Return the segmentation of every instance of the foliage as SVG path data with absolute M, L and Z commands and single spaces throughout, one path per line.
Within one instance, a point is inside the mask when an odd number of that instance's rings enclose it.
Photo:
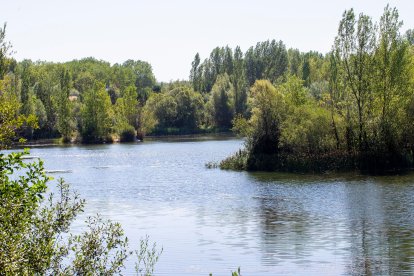
M 74 125 L 71 112 L 72 111 L 71 107 L 71 103 L 69 99 L 70 93 L 70 76 L 67 70 L 61 68 L 60 79 L 60 84 L 55 88 L 58 90 L 54 99 L 56 101 L 55 105 L 57 108 L 57 129 L 61 135 L 64 141 L 70 141 L 70 139 L 75 126 Z
M 86 222 L 88 230 L 79 235 L 71 235 L 68 242 L 68 245 L 74 256 L 69 265 L 61 265 L 62 272 L 55 271 L 65 275 L 87 275 L 92 273 L 99 275 L 110 275 L 119 274 L 124 266 L 124 262 L 131 253 L 128 250 L 128 241 L 119 223 L 115 223 L 108 220 L 104 221 L 99 215 L 95 217 L 89 217 Z
M 15 83 L 12 76 L 7 76 L 2 80 L 0 80 L 0 148 L 4 148 L 9 147 L 22 130 L 22 128 L 28 127 L 33 128 L 37 128 L 37 121 L 35 115 L 31 114 L 27 116 L 19 114 L 18 110 L 20 109 L 21 105 L 18 98 L 18 95 L 15 91 L 16 84 Z
M 25 127 L 25 131 L 12 129 L 27 138 L 62 136 L 68 140 L 79 132 L 84 142 L 107 142 L 113 135 L 129 141 L 135 129 L 140 140 L 147 134 L 183 134 L 233 130 L 246 138 L 246 154 L 241 157 L 242 162 L 233 162 L 238 168 L 261 169 L 281 169 L 298 162 L 299 157 L 309 163 L 322 164 L 336 156 L 354 168 L 365 169 L 368 158 L 378 157 L 378 162 L 372 162 L 373 169 L 378 171 L 412 167 L 414 158 L 413 104 L 414 78 L 414 49 L 412 43 L 412 29 L 400 35 L 401 25 L 397 9 L 386 6 L 378 24 L 365 14 L 356 15 L 353 9 L 344 12 L 330 53 L 324 55 L 315 51 L 301 52 L 296 49 L 287 49 L 282 41 L 271 40 L 260 42 L 243 52 L 238 45 L 233 49 L 228 46 L 214 48 L 205 60 L 197 52 L 191 65 L 190 80 L 165 83 L 157 83 L 150 64 L 146 62 L 129 60 L 121 64 L 111 65 L 107 62 L 89 58 L 59 64 L 26 60 L 17 62 L 7 56 L 10 51 L 10 44 L 5 42 L 5 27 L 0 33 L 2 81 L 11 95 L 15 95 L 15 105 L 20 107 L 13 116 L 37 116 L 39 129 Z M 340 167 L 339 161 L 334 167 Z
M 129 125 L 125 125 L 120 131 L 120 141 L 123 142 L 131 142 L 135 141 L 136 136 L 136 132 L 134 128 L 135 127 L 133 127 Z
M 252 115 L 249 122 L 252 128 L 251 134 L 247 139 L 247 147 L 249 154 L 247 161 L 247 169 L 270 169 L 275 165 L 274 162 L 279 152 L 281 128 L 280 129 L 281 123 L 285 116 L 286 112 L 285 96 L 275 88 L 269 81 L 264 80 L 260 80 L 255 82 L 251 89 L 251 103 Z
M 410 29 L 406 31 L 405 36 L 405 37 L 407 41 L 410 45 L 414 45 L 414 29 Z
M 9 60 L 7 59 L 7 55 L 8 55 L 11 48 L 11 44 L 5 40 L 6 38 L 6 29 L 7 25 L 8 24 L 4 23 L 3 28 L 0 28 L 0 79 L 4 78 L 2 77 L 7 73 L 6 69 L 7 70 Z
M 180 86 L 169 91 L 168 94 L 171 95 L 176 103 L 177 115 L 174 126 L 180 128 L 196 129 L 201 123 L 202 114 L 203 108 L 204 103 L 201 95 L 190 88 L 186 86 Z
M 51 178 L 47 176 L 41 160 L 27 163 L 23 161 L 23 156 L 29 154 L 28 149 L 22 152 L 6 154 L 0 153 L 0 275 L 108 275 L 119 274 L 124 266 L 124 260 L 133 253 L 128 250 L 128 243 L 120 224 L 105 220 L 99 216 L 87 218 L 87 231 L 80 234 L 74 234 L 69 232 L 71 225 L 79 213 L 83 212 L 85 203 L 76 192 L 71 191 L 68 184 L 60 179 L 56 187 L 57 195 L 53 193 L 46 193 Z M 10 114 L 14 115 L 20 106 L 8 98 L 9 94 L 3 94 L 5 101 L 0 101 L 2 114 L 8 124 L 14 123 L 14 116 L 5 116 Z M 146 270 L 152 272 L 160 254 L 154 247 L 148 256 L 157 256 L 145 264 Z M 0 137 L 11 140 L 13 133 L 3 126 L 0 130 Z M 0 144 L 0 149 L 4 149 L 8 144 Z M 147 248 L 140 250 L 146 254 Z
M 161 93 L 152 93 L 142 111 L 143 128 L 146 125 L 152 127 L 147 130 L 161 130 L 165 131 L 172 128 L 187 130 L 196 130 L 201 126 L 203 113 L 202 113 L 204 105 L 202 96 L 186 84 L 172 83 Z
M 256 80 L 262 79 L 266 79 L 274 83 L 281 77 L 285 74 L 288 66 L 288 61 L 286 48 L 282 41 L 272 40 L 259 43 L 254 47 L 249 48 L 245 55 L 246 73 L 249 84 L 252 85 L 254 84 Z
M 62 137 L 63 141 L 68 142 L 74 139 L 79 132 L 85 142 L 104 142 L 108 140 L 108 136 L 119 134 L 126 123 L 138 130 L 140 109 L 145 103 L 156 83 L 150 63 L 142 61 L 128 60 L 122 64 L 115 64 L 111 66 L 110 63 L 92 58 L 86 58 L 63 63 L 59 63 L 25 60 L 18 62 L 9 57 L 11 46 L 5 39 L 6 24 L 0 31 L 0 81 L 4 82 L 3 86 L 11 87 L 16 98 L 16 102 L 19 106 L 16 114 L 38 118 L 38 128 L 28 127 L 19 133 L 28 139 Z M 111 104 L 107 104 L 103 91 L 109 96 Z M 113 118 L 112 109 L 117 111 L 116 118 Z M 96 95 L 98 102 L 98 107 L 94 107 Z M 108 114 L 111 120 L 105 120 Z M 118 106 L 114 107 L 118 101 Z M 93 115 L 96 110 L 97 114 Z
M 378 24 L 374 24 L 369 16 L 361 14 L 357 17 L 352 9 L 344 12 L 332 52 L 324 57 L 316 52 L 302 53 L 293 49 L 288 50 L 289 71 L 290 75 L 285 75 L 282 81 L 274 81 L 275 87 L 268 81 L 256 81 L 251 88 L 247 108 L 252 117 L 237 116 L 233 123 L 233 130 L 246 137 L 246 149 L 225 160 L 220 164 L 222 168 L 273 170 L 318 171 L 349 169 L 357 169 L 380 173 L 414 167 L 413 154 L 414 145 L 412 125 L 414 89 L 414 53 L 409 42 L 410 32 L 404 37 L 399 32 L 402 25 L 398 18 L 398 10 L 387 6 Z M 254 57 L 252 49 L 249 54 Z
M 84 101 L 81 112 L 81 131 L 83 142 L 89 143 L 92 142 L 106 141 L 110 140 L 109 136 L 111 132 L 112 124 L 113 113 L 112 106 L 109 95 L 106 92 L 106 91 L 102 85 L 98 85 L 100 88 L 90 90 L 86 91 L 84 97 Z
M 210 101 L 212 122 L 216 127 L 220 128 L 227 129 L 231 128 L 234 114 L 234 88 L 232 84 L 228 75 L 224 74 L 225 75 L 219 75 L 212 89 L 211 94 Z
M 124 262 L 132 253 L 128 248 L 128 243 L 120 224 L 104 219 L 98 215 L 94 217 L 89 217 L 86 222 L 86 229 L 83 233 L 75 234 L 69 232 L 71 225 L 79 213 L 83 212 L 85 203 L 76 192 L 71 191 L 68 184 L 60 179 L 57 185 L 57 194 L 46 194 L 47 186 L 51 179 L 45 173 L 42 160 L 29 163 L 24 162 L 22 158 L 28 151 L 23 152 L 13 153 L 8 155 L 0 154 L 0 274 L 5 275 L 110 275 L 119 274 L 124 267 Z M 141 249 L 137 252 L 140 264 L 144 264 L 145 274 L 139 275 L 152 275 L 156 263 L 163 250 L 157 251 L 155 243 L 151 249 L 148 248 L 148 236 L 141 243 Z
M 153 130 L 154 130 L 158 123 L 158 120 L 155 115 L 154 111 L 154 107 L 156 103 L 156 101 L 155 100 L 151 100 L 151 96 L 150 98 L 142 109 L 139 116 L 139 133 L 142 139 L 144 135 L 145 135 Z
M 240 266 L 237 271 L 232 272 L 232 276 L 241 276 L 241 271 Z
M 238 271 L 231 272 L 231 276 L 241 276 L 242 274 L 241 275 L 241 271 L 240 267 L 236 270 Z M 214 274 L 210 273 L 209 275 L 211 276 Z
M 137 261 L 135 267 L 137 275 L 144 276 L 150 276 L 154 274 L 154 268 L 159 258 L 163 251 L 163 247 L 158 252 L 156 243 L 154 242 L 151 248 L 149 246 L 149 237 L 147 236 L 140 241 L 140 249 L 135 251 L 137 257 Z

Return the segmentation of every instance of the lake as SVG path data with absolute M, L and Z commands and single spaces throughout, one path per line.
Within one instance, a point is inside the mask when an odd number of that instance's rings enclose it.
M 242 275 L 316 275 L 414 274 L 414 175 L 371 177 L 352 174 L 330 175 L 303 175 L 272 173 L 254 173 L 227 171 L 206 168 L 204 163 L 220 160 L 241 148 L 243 141 L 236 139 L 200 139 L 153 140 L 142 143 L 81 146 L 59 146 L 32 148 L 31 154 L 44 160 L 46 169 L 56 178 L 62 177 L 88 201 L 85 213 L 80 216 L 74 226 L 74 231 L 81 231 L 85 217 L 99 213 L 104 217 L 121 222 L 132 247 L 137 248 L 141 237 L 147 235 L 165 250 L 156 266 L 156 275 L 229 275 L 240 266 Z M 125 275 L 134 273 L 133 258 L 127 264 Z

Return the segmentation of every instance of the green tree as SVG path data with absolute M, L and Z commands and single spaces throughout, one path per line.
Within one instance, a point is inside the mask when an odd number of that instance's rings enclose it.
M 300 52 L 298 49 L 294 49 L 290 48 L 287 53 L 288 55 L 288 70 L 289 74 L 294 75 L 298 77 L 302 77 L 302 73 L 300 71 L 302 70 L 300 70 L 302 62 L 302 57 Z
M 11 48 L 11 44 L 5 40 L 6 36 L 6 28 L 7 26 L 5 22 L 2 29 L 1 27 L 0 30 L 0 79 L 2 79 L 7 72 L 8 68 L 8 60 L 7 55 L 8 55 Z
M 141 103 L 145 103 L 149 96 L 152 89 L 155 84 L 155 77 L 152 71 L 152 68 L 150 64 L 146 62 L 138 60 L 139 61 L 130 60 L 126 60 L 122 66 L 127 69 L 132 71 L 134 80 L 134 84 L 137 90 L 138 95 L 138 99 L 139 99 Z
M 137 127 L 138 106 L 138 103 L 136 89 L 132 86 L 128 86 L 130 87 L 127 87 L 122 96 L 124 105 L 125 115 L 126 118 L 128 123 L 129 124 L 134 127 Z
M 81 93 L 83 93 L 91 89 L 93 89 L 95 80 L 93 76 L 89 71 L 85 71 L 85 72 L 80 73 L 76 78 L 73 85 L 75 89 L 79 91 Z
M 61 135 L 64 141 L 70 141 L 73 132 L 75 127 L 73 121 L 73 117 L 71 113 L 72 109 L 70 99 L 69 101 L 70 89 L 71 86 L 70 81 L 71 77 L 68 71 L 64 69 L 61 69 L 60 78 L 60 84 L 56 88 L 56 95 L 55 99 L 57 108 L 57 129 Z
M 200 57 L 199 53 L 197 53 L 194 58 L 194 60 L 191 65 L 190 77 L 190 81 L 191 81 L 193 85 L 193 90 L 201 92 L 202 90 L 202 68 L 200 65 Z
M 108 220 L 104 220 L 99 215 L 87 218 L 85 231 L 79 234 L 70 233 L 71 224 L 84 209 L 85 203 L 76 192 L 70 190 L 69 185 L 62 180 L 58 181 L 56 194 L 45 192 L 51 180 L 45 173 L 42 161 L 24 162 L 22 158 L 28 151 L 17 153 L 12 153 L 8 155 L 0 154 L 0 275 L 116 275 L 121 273 L 126 259 L 134 253 L 128 249 L 128 241 L 120 224 Z M 155 243 L 152 249 L 148 247 L 148 238 L 141 240 L 141 249 L 136 251 L 140 264 L 145 264 L 142 269 L 137 263 L 137 275 L 143 275 L 139 268 L 152 273 L 162 251 L 158 252 Z
M 34 114 L 27 115 L 23 115 L 19 113 L 21 106 L 17 92 L 14 87 L 15 83 L 11 77 L 6 75 L 4 79 L 0 81 L 0 141 L 0 149 L 9 147 L 16 139 L 16 137 L 19 137 L 21 133 L 24 128 L 37 128 L 37 120 Z M 22 138 L 21 141 L 25 141 Z
M 224 74 L 225 75 L 219 75 L 212 89 L 210 101 L 212 115 L 214 125 L 219 128 L 223 128 L 227 129 L 231 128 L 234 114 L 234 88 L 232 84 L 228 75 Z
M 175 123 L 177 116 L 177 104 L 174 99 L 172 95 L 166 94 L 153 94 L 150 98 L 153 102 L 149 104 L 154 106 L 153 110 L 157 119 L 159 128 L 168 128 L 175 127 Z
M 286 104 L 283 96 L 268 80 L 257 80 L 251 89 L 251 102 L 252 116 L 250 120 L 251 134 L 248 138 L 247 143 L 247 147 L 249 154 L 247 161 L 247 168 L 253 170 L 259 169 L 264 170 L 272 170 L 277 166 L 281 131 L 281 122 L 283 121 L 286 114 Z
M 150 131 L 154 130 L 158 123 L 158 121 L 154 111 L 156 101 L 151 99 L 152 97 L 151 95 L 145 106 L 140 110 L 139 115 L 139 122 L 138 135 L 141 140 L 143 139 L 146 134 L 152 132 Z
M 112 120 L 113 116 L 112 105 L 108 94 L 102 84 L 98 84 L 95 89 L 88 90 L 84 96 L 84 100 L 81 112 L 81 133 L 83 142 L 98 142 L 111 140 L 109 136 L 112 130 Z
M 43 104 L 41 100 L 37 98 L 35 94 L 34 89 L 30 89 L 27 96 L 27 100 L 23 108 L 23 114 L 26 114 L 27 116 L 31 116 L 35 117 L 37 121 L 36 128 L 41 128 L 45 126 L 47 122 L 47 116 L 46 111 Z M 26 127 L 25 134 L 26 138 L 27 137 L 33 138 L 33 133 L 35 129 L 31 127 Z
M 280 90 L 281 88 L 282 93 L 284 93 L 286 97 L 286 101 L 288 101 L 294 106 L 300 106 L 305 104 L 309 99 L 309 93 L 307 89 L 305 89 L 304 85 L 304 81 L 295 76 L 289 76 L 286 82 L 280 85 Z
M 177 114 L 174 126 L 178 128 L 183 128 L 193 130 L 197 128 L 200 124 L 203 110 L 204 106 L 203 100 L 201 95 L 189 87 L 187 86 L 180 86 L 168 92 L 168 94 L 172 96 L 176 104 L 176 114 Z
M 114 126 L 121 138 L 121 141 L 132 141 L 136 138 L 135 131 L 138 127 L 138 119 L 139 109 L 137 97 L 136 90 L 134 86 L 130 86 L 126 88 L 122 96 L 124 97 L 118 98 L 114 106 L 115 117 L 115 121 Z
M 284 75 L 288 68 L 288 56 L 286 48 L 282 41 L 271 40 L 259 43 L 254 47 L 249 48 L 245 55 L 246 72 L 247 78 L 249 85 L 253 85 L 256 80 L 263 79 L 267 79 L 274 83 L 281 77 Z
M 407 106 L 412 94 L 410 90 L 410 84 L 412 76 L 410 72 L 411 61 L 409 56 L 408 45 L 399 33 L 402 24 L 399 20 L 398 12 L 395 8 L 391 9 L 388 4 L 380 20 L 379 27 L 379 37 L 374 56 L 375 68 L 375 81 L 372 83 L 375 90 L 375 107 L 379 112 L 380 123 L 379 130 L 380 135 L 379 139 L 387 151 L 396 151 L 398 147 L 402 147 L 404 145 L 398 145 L 398 141 L 401 141 L 401 125 L 406 116 L 405 114 L 400 112 L 402 106 Z
M 410 45 L 414 45 L 414 29 L 411 29 L 407 30 L 405 34 L 405 38 L 408 42 Z
M 243 54 L 239 46 L 237 46 L 234 51 L 233 66 L 233 74 L 230 76 L 231 82 L 234 88 L 234 109 L 236 114 L 241 114 L 246 117 L 247 113 L 247 95 L 248 89 L 246 77 L 246 73 L 244 63 Z
M 372 97 L 371 79 L 373 71 L 373 62 L 372 57 L 375 47 L 375 36 L 374 27 L 370 17 L 361 13 L 357 21 L 353 9 L 345 11 L 339 25 L 338 35 L 335 41 L 335 47 L 337 62 L 342 67 L 344 87 L 348 92 L 350 96 L 346 96 L 348 129 L 347 142 L 348 146 L 352 148 L 354 136 L 353 125 L 355 121 L 357 125 L 356 137 L 359 151 L 368 148 L 367 138 L 368 134 L 366 129 Z M 354 111 L 355 106 L 356 112 Z

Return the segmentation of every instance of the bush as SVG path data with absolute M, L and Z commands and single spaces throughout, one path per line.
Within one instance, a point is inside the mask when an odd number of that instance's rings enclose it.
M 246 150 L 240 150 L 231 156 L 225 159 L 220 162 L 219 166 L 221 169 L 246 170 L 247 168 L 247 162 L 248 154 Z
M 88 218 L 86 231 L 78 235 L 69 233 L 70 226 L 79 213 L 83 212 L 85 203 L 76 192 L 71 191 L 68 184 L 62 180 L 58 181 L 57 197 L 53 194 L 46 195 L 47 183 L 52 179 L 46 176 L 42 161 L 30 163 L 24 163 L 21 157 L 29 151 L 19 153 L 12 153 L 8 155 L 0 154 L 0 275 L 108 275 L 119 274 L 124 266 L 124 262 L 133 252 L 128 250 L 128 243 L 120 224 L 108 220 L 104 220 L 99 216 Z M 147 237 L 141 244 L 141 250 L 136 253 L 144 265 L 144 271 L 152 272 L 161 252 L 157 254 L 155 244 L 150 250 Z M 137 269 L 137 275 L 142 275 Z
M 120 141 L 123 142 L 131 142 L 135 141 L 136 137 L 136 132 L 133 126 L 128 125 L 121 130 L 120 135 Z

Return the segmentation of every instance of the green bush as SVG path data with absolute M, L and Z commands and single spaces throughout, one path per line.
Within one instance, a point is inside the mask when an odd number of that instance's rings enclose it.
M 121 130 L 120 135 L 120 141 L 123 142 L 131 142 L 135 141 L 136 137 L 136 132 L 133 126 L 128 125 Z
M 85 202 L 77 193 L 70 190 L 69 185 L 62 180 L 58 181 L 56 194 L 46 194 L 47 184 L 51 179 L 45 173 L 42 160 L 29 163 L 24 163 L 21 157 L 29 151 L 18 153 L 12 153 L 8 155 L 0 154 L 0 275 L 111 275 L 121 273 L 124 266 L 124 262 L 133 252 L 128 249 L 128 241 L 120 224 L 108 220 L 104 220 L 98 215 L 87 219 L 86 231 L 77 235 L 69 233 L 71 224 L 84 209 Z M 140 250 L 136 252 L 146 274 L 142 274 L 137 268 L 137 275 L 151 275 L 162 251 L 158 253 L 155 246 L 148 249 L 148 236 L 141 244 Z

